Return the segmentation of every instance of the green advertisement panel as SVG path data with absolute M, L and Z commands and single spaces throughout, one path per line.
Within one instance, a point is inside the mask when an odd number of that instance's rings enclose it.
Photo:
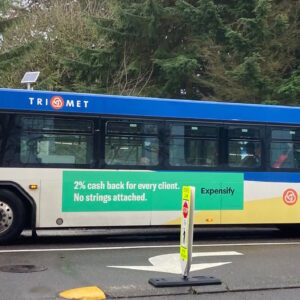
M 168 211 L 181 209 L 181 191 L 183 186 L 195 186 L 196 190 L 195 197 L 195 210 L 243 210 L 243 193 L 244 179 L 242 173 L 180 172 L 168 172 L 160 171 L 156 172 L 138 171 L 63 171 L 63 184 L 62 207 L 62 212 L 117 211 Z

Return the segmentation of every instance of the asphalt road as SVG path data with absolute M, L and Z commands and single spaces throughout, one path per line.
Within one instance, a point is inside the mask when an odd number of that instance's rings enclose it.
M 14 245 L 0 246 L 0 300 L 29 300 L 58 299 L 61 292 L 71 289 L 89 286 L 96 286 L 104 292 L 107 298 L 180 299 L 197 299 L 205 296 L 205 299 L 300 299 L 300 266 L 299 262 L 300 244 L 300 233 L 284 234 L 273 228 L 222 228 L 196 230 L 195 236 L 191 277 L 198 276 L 206 276 L 218 278 L 222 281 L 221 285 L 163 288 L 155 288 L 147 282 L 151 278 L 176 278 L 181 277 L 178 259 L 179 253 L 179 234 L 177 230 L 142 230 L 114 232 L 98 231 L 65 232 L 63 237 L 61 232 L 39 232 L 40 237 L 35 240 L 25 233 Z

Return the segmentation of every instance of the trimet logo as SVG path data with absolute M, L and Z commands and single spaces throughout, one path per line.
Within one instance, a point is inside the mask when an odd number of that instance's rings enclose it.
M 29 97 L 29 102 L 31 106 L 46 107 L 50 106 L 55 110 L 59 110 L 65 107 L 68 108 L 87 108 L 88 106 L 89 101 L 87 100 L 80 100 L 68 99 L 64 100 L 61 96 L 54 96 L 49 100 L 48 98 L 44 98 L 36 97 L 38 98 L 33 97 Z
M 62 97 L 60 96 L 53 96 L 50 101 L 50 104 L 53 109 L 57 110 L 61 109 L 64 105 L 64 101 Z
M 296 204 L 298 196 L 297 192 L 293 189 L 289 188 L 290 189 L 286 189 L 283 194 L 283 199 L 284 203 L 288 205 L 292 205 Z

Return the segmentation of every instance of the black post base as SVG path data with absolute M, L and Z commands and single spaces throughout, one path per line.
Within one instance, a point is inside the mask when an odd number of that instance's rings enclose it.
M 184 278 L 180 277 L 162 278 L 150 278 L 148 282 L 155 287 L 169 287 L 188 286 L 192 286 L 211 285 L 215 285 L 223 283 L 220 280 L 213 277 L 203 276 L 196 276 L 194 277 Z

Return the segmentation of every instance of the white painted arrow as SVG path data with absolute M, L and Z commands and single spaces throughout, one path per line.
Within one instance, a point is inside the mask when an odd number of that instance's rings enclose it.
M 180 265 L 180 259 L 178 253 L 168 254 L 155 256 L 149 258 L 149 262 L 153 265 L 149 266 L 106 266 L 112 268 L 116 268 L 138 270 L 145 271 L 160 272 L 176 274 L 181 274 L 182 272 Z M 192 254 L 193 257 L 200 257 L 219 256 L 223 256 L 244 255 L 238 252 L 232 251 L 225 251 L 223 252 L 201 252 Z M 191 264 L 191 272 L 220 266 L 232 263 L 230 262 L 218 262 L 214 263 L 209 263 Z

